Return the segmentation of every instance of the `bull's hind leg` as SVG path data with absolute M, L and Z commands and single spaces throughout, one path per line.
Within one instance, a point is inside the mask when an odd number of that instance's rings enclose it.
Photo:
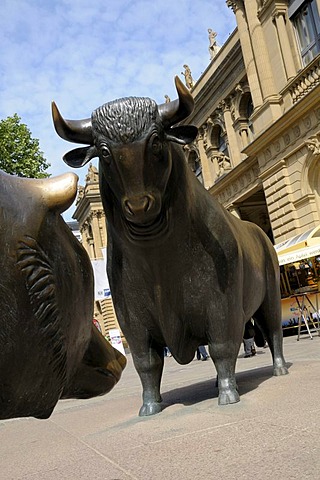
M 277 376 L 287 374 L 288 372 L 283 354 L 283 336 L 282 331 L 281 308 L 281 304 L 279 298 L 279 294 L 276 292 L 271 292 L 258 310 L 253 316 L 254 319 L 263 333 L 268 343 L 273 359 L 273 374 Z

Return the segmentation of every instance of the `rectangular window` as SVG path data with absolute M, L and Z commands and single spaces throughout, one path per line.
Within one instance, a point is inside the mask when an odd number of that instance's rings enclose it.
M 294 24 L 300 48 L 302 59 L 304 66 L 311 62 L 316 55 L 320 52 L 320 21 L 317 7 L 316 0 L 308 0 L 303 2 L 295 0 L 297 1 L 290 2 L 289 9 L 289 15 Z M 294 9 L 295 4 L 299 8 Z

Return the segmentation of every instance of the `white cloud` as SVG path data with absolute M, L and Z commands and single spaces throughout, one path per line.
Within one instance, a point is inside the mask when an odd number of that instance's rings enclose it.
M 151 97 L 161 104 L 164 100 L 164 95 L 168 94 L 172 99 L 176 96 L 173 79 L 177 73 L 182 79 L 183 64 L 187 63 L 191 69 L 194 79 L 198 78 L 208 65 L 210 58 L 208 50 L 208 27 L 218 31 L 218 41 L 221 45 L 236 26 L 233 12 L 227 8 L 225 1 L 213 2 L 209 0 L 150 1 L 144 0 L 100 0 L 89 1 L 82 0 L 2 0 L 0 26 L 2 34 L 0 61 L 0 119 L 16 112 L 29 127 L 34 137 L 39 138 L 41 148 L 51 165 L 50 173 L 59 174 L 69 169 L 61 160 L 62 153 L 72 147 L 55 135 L 51 120 L 50 103 L 54 99 L 66 118 L 80 118 L 90 116 L 92 110 L 110 100 L 130 95 Z M 78 172 L 82 181 L 86 173 L 85 168 Z

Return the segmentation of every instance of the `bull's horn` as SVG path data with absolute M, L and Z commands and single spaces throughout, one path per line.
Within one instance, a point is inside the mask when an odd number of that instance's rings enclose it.
M 76 143 L 84 144 L 88 144 L 92 145 L 93 143 L 92 127 L 91 118 L 84 119 L 80 120 L 70 120 L 64 119 L 60 113 L 56 104 L 52 101 L 52 114 L 54 126 L 56 131 L 60 137 L 68 141 Z
M 192 112 L 194 107 L 194 100 L 191 94 L 187 88 L 183 84 L 179 77 L 175 75 L 175 83 L 179 98 L 171 102 L 162 104 L 158 106 L 159 113 L 163 123 L 167 126 L 173 125 L 183 120 L 189 116 Z

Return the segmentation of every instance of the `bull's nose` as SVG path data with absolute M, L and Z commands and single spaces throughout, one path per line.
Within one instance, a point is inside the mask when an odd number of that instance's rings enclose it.
M 124 199 L 123 203 L 125 212 L 130 216 L 134 217 L 134 216 L 143 214 L 149 212 L 152 208 L 155 202 L 154 196 L 150 195 L 144 195 L 144 196 L 129 198 Z

